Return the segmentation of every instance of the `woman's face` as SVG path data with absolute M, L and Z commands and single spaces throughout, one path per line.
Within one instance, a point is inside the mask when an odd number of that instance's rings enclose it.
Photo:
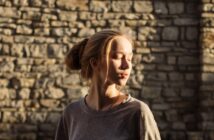
M 133 54 L 132 50 L 132 46 L 129 40 L 126 38 L 122 36 L 118 36 L 113 40 L 112 45 L 109 52 L 101 62 L 100 69 L 100 76 L 101 80 L 103 80 L 105 84 L 116 84 L 122 86 L 124 86 L 129 78 L 132 67 L 132 58 Z

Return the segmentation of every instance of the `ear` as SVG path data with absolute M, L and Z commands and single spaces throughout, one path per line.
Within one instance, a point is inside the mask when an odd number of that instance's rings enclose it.
M 93 58 L 90 59 L 90 64 L 93 69 L 97 67 L 98 64 L 97 59 Z

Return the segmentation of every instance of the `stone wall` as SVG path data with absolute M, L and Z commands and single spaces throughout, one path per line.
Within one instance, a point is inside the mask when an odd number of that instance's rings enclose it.
M 64 56 L 73 45 L 80 40 L 100 30 L 108 28 L 119 29 L 131 34 L 136 41 L 138 47 L 135 49 L 133 61 L 133 70 L 126 89 L 131 95 L 147 103 L 152 110 L 159 126 L 163 140 L 214 140 L 214 116 L 213 111 L 214 102 L 213 89 L 214 74 L 213 47 L 212 43 L 213 23 L 213 13 L 214 1 L 210 0 L 160 0 L 156 1 L 146 0 L 42 0 L 0 0 L 0 139 L 9 140 L 49 140 L 53 139 L 55 129 L 58 120 L 64 107 L 69 103 L 79 99 L 87 92 L 87 82 L 82 80 L 77 71 L 67 71 L 63 63 Z
M 210 140 L 214 140 L 214 115 L 213 111 L 214 107 L 214 41 L 214 16 L 213 11 L 214 5 L 214 1 L 204 0 L 203 0 L 203 4 L 201 7 L 201 13 L 202 11 L 201 20 L 201 26 L 200 28 L 201 36 L 201 81 L 199 94 L 200 100 L 200 104 L 199 115 L 201 120 L 199 124 L 199 131 L 203 132 L 204 138 Z

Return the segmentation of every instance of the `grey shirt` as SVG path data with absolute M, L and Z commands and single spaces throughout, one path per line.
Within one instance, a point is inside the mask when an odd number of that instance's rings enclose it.
M 85 102 L 84 98 L 81 99 L 68 105 L 64 111 L 60 120 L 58 126 L 56 133 L 55 140 L 160 140 L 160 135 L 156 123 L 152 114 L 150 110 L 146 104 L 141 101 L 134 98 L 129 95 L 128 99 L 121 104 L 113 108 L 106 111 L 96 111 L 88 107 Z

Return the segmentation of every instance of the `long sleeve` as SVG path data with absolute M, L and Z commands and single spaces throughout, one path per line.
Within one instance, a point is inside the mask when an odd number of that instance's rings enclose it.
M 59 119 L 61 120 L 59 121 L 55 136 L 55 140 L 69 140 L 68 135 L 68 130 L 65 122 L 65 118 L 63 116 Z
M 147 105 L 143 103 L 142 102 L 141 109 L 140 126 L 140 140 L 161 140 L 160 134 L 156 123 L 154 119 L 154 117 L 151 111 Z

